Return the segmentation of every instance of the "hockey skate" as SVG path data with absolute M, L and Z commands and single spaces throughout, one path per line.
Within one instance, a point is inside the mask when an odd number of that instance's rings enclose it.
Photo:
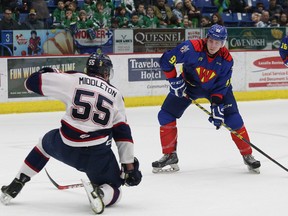
M 93 185 L 81 179 L 82 182 L 85 190 L 87 194 L 90 204 L 91 207 L 95 214 L 99 214 L 103 213 L 105 206 L 103 202 L 102 198 L 104 195 L 103 191 L 97 186 L 93 186 Z
M 16 197 L 19 194 L 26 182 L 30 181 L 30 177 L 22 173 L 20 175 L 20 179 L 15 178 L 10 184 L 11 185 L 6 186 L 2 186 L 1 190 L 2 192 L 1 196 L 0 197 L 1 202 L 5 205 L 7 205 L 10 203 L 11 199 Z
M 157 161 L 153 162 L 152 165 L 153 169 L 152 172 L 155 173 L 166 173 L 179 171 L 178 160 L 177 154 L 175 151 L 174 153 L 168 154 L 164 154 L 162 158 Z
M 245 164 L 246 164 L 249 171 L 255 173 L 260 174 L 260 169 L 259 169 L 261 165 L 260 161 L 259 161 L 255 159 L 254 158 L 252 155 L 248 154 L 249 155 L 244 155 L 243 158 Z

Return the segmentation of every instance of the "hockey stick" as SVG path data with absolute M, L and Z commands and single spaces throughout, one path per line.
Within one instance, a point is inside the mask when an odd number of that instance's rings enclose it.
M 56 188 L 60 190 L 71 189 L 75 188 L 84 187 L 82 183 L 78 183 L 66 185 L 59 185 L 49 174 L 46 168 L 45 167 L 45 171 L 49 179 Z
M 256 146 L 246 139 L 241 135 L 234 130 L 232 129 L 223 122 L 224 123 L 220 124 L 236 136 L 241 140 L 247 143 L 248 144 L 253 148 L 270 160 L 276 164 L 287 172 L 288 172 L 288 169 L 275 160 L 276 159 L 271 158 L 271 157 Z M 207 114 L 210 116 L 211 116 L 211 113 L 201 105 L 194 100 L 190 98 L 189 98 L 192 102 L 194 104 L 202 110 Z

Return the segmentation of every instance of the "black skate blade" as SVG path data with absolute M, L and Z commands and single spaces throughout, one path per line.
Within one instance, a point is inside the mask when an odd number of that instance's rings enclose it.
M 172 165 L 167 165 L 161 168 L 153 167 L 152 173 L 153 172 L 155 174 L 167 174 L 176 172 L 180 170 L 179 166 L 176 164 L 170 164 Z

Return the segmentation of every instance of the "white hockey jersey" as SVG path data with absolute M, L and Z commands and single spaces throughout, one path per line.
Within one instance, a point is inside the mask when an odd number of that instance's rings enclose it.
M 119 154 L 120 163 L 134 163 L 134 146 L 130 128 L 127 123 L 123 98 L 119 90 L 99 77 L 92 77 L 80 72 L 74 71 L 68 71 L 63 73 L 55 72 L 49 72 L 43 73 L 37 72 L 32 74 L 25 82 L 25 86 L 28 90 L 45 96 L 49 96 L 60 100 L 66 104 L 66 111 L 61 121 L 60 133 L 64 143 L 70 146 L 77 147 L 84 147 L 103 144 L 113 136 L 117 146 Z

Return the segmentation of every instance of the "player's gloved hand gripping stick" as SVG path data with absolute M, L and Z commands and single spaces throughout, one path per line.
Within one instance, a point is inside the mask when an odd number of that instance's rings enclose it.
M 170 92 L 176 96 L 179 97 L 183 97 L 184 95 L 184 93 L 186 89 L 186 84 L 181 74 L 179 77 L 172 78 L 168 79 L 170 86 Z

